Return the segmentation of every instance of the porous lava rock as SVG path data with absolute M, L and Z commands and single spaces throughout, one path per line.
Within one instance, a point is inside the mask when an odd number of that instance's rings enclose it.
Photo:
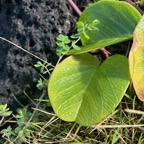
M 59 33 L 66 34 L 71 33 L 71 30 L 75 28 L 75 23 L 78 17 L 77 15 L 68 3 L 67 0 L 4 0 L 0 2 L 0 37 L 3 37 L 22 47 L 32 53 L 44 59 L 48 58 L 48 61 L 53 62 L 57 60 L 55 53 L 55 47 L 56 49 L 55 41 L 56 37 Z M 22 103 L 26 103 L 27 98 L 24 92 L 29 94 L 30 96 L 34 94 L 37 90 L 36 88 L 36 84 L 39 78 L 39 73 L 34 67 L 35 62 L 36 64 L 37 59 L 25 52 L 12 45 L 7 42 L 0 40 L 0 104 L 7 103 L 14 106 L 14 97 L 18 99 Z M 88 1 L 83 0 L 82 2 L 75 0 L 78 6 L 82 9 L 87 5 Z

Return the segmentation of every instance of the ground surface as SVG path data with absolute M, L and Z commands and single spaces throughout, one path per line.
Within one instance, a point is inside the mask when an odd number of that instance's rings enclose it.
M 66 0 L 44 0 L 46 1 L 38 0 L 6 0 L 0 3 L 0 36 L 5 38 L 11 41 L 33 53 L 38 56 L 44 59 L 48 58 L 50 62 L 51 61 L 56 60 L 55 49 L 56 48 L 55 44 L 55 40 L 56 36 L 60 33 L 69 34 L 75 26 L 75 22 L 78 17 Z M 13 103 L 13 96 L 15 96 L 23 102 L 26 97 L 23 92 L 29 93 L 32 96 L 35 92 L 36 88 L 35 86 L 39 77 L 38 71 L 34 67 L 35 62 L 38 60 L 8 43 L 0 40 L 0 103 Z M 83 9 L 87 2 L 77 2 L 78 6 Z

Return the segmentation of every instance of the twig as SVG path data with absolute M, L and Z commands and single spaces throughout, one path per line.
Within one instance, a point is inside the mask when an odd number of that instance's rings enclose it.
M 144 112 L 142 111 L 130 109 L 125 109 L 126 112 L 134 114 L 144 115 Z

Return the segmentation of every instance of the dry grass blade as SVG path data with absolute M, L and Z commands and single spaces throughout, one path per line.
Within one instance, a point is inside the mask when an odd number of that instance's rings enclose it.
M 144 124 L 140 124 L 138 125 L 101 125 L 93 126 L 94 129 L 103 129 L 110 128 L 108 129 L 119 128 L 137 128 L 144 127 Z
M 125 112 L 132 113 L 133 114 L 144 115 L 144 112 L 139 110 L 127 109 L 125 109 Z

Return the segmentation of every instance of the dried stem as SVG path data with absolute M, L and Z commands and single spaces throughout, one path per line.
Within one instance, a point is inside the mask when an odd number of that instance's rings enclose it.
M 53 67 L 56 67 L 54 66 L 43 59 L 30 52 L 25 49 L 10 41 L 2 37 L 0 37 L 1 40 L 5 41 L 18 48 L 25 52 L 38 59 L 43 62 L 48 64 Z

